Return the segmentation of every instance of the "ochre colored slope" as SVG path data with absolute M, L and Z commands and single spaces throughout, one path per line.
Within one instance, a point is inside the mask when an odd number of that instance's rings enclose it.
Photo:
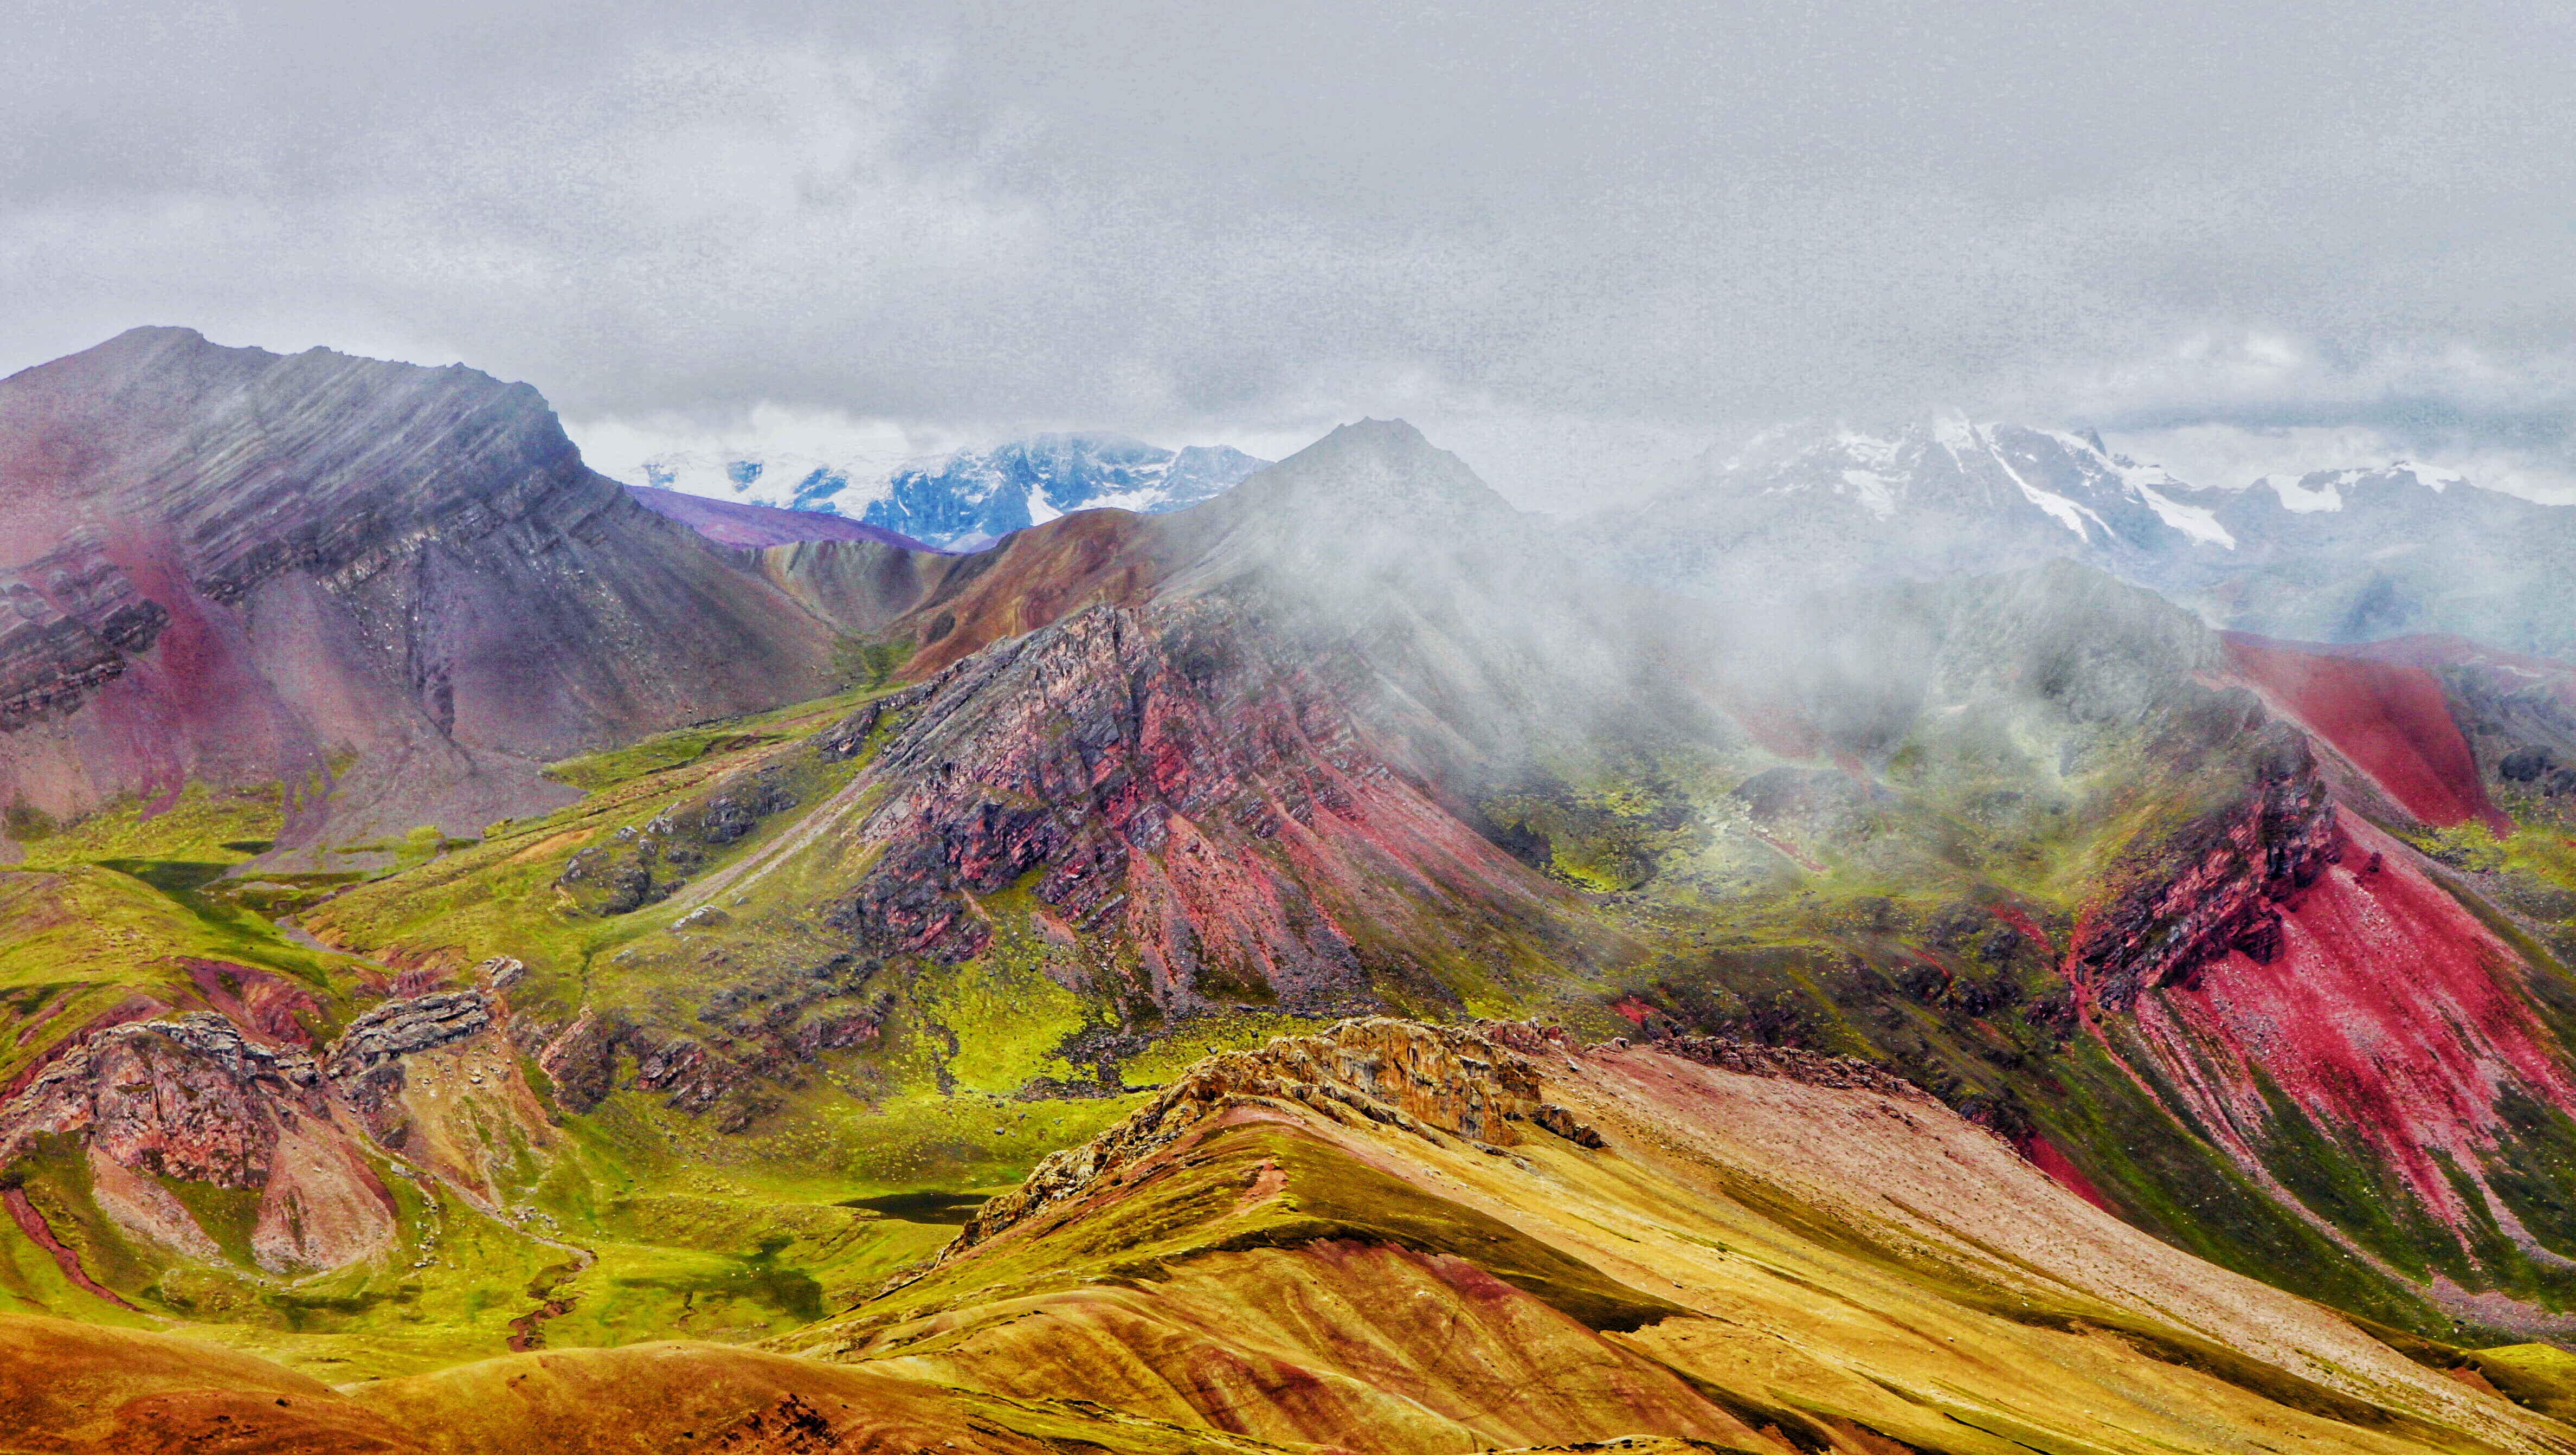
M 394 1421 L 358 1406 L 320 1383 L 264 1361 L 180 1338 L 0 1313 L 0 1451 L 76 1455 L 158 1455 L 162 1452 L 236 1452 L 240 1455 L 410 1455 L 424 1449 Z
M 962 1451 L 985 1455 L 1045 1455 L 1094 1450 L 1149 1454 L 1256 1449 L 1094 1411 L 981 1397 L 877 1372 L 710 1344 L 658 1343 L 622 1349 L 533 1354 L 487 1361 L 429 1375 L 350 1387 L 353 1403 L 419 1435 L 422 1449 L 441 1455 L 646 1455 L 650 1452 L 708 1450 L 740 1455 L 910 1455 L 919 1451 Z
M 0 1313 L 0 1452 L 12 1455 L 625 1455 L 699 1449 L 737 1455 L 895 1455 L 930 1450 L 996 1455 L 1060 1455 L 1068 1450 L 1170 1455 L 1270 1450 L 1100 1410 L 1006 1400 L 751 1350 L 687 1342 L 511 1356 L 416 1377 L 331 1388 L 261 1360 L 162 1335 Z
M 1479 1039 L 1368 1023 L 1211 1062 L 1091 1147 L 1043 1165 L 1023 1193 L 995 1202 L 934 1273 L 786 1342 L 821 1355 L 999 1392 L 1079 1389 L 1087 1399 L 1213 1430 L 1387 1452 L 1663 1434 L 1764 1450 L 2054 1450 L 2548 1448 L 2564 1431 L 2416 1365 L 2321 1309 L 2158 1244 L 2058 1187 L 1999 1140 L 1904 1087 L 1828 1058 L 1773 1058 L 1765 1075 L 1718 1070 L 1706 1045 L 1576 1051 L 1513 1028 L 1528 1057 Z M 1482 1100 L 1476 1082 L 1527 1077 Z
M 2233 632 L 2225 637 L 2229 663 L 2244 682 L 2345 756 L 2411 815 L 2442 828 L 2476 818 L 2501 835 L 2512 833 L 2512 823 L 2488 800 L 2473 753 L 2449 714 L 2439 680 L 2423 667 L 2349 657 L 2321 655 Z
M 2061 1189 L 1997 1138 L 1867 1064 L 1714 1040 L 1587 1048 L 1523 1025 L 1468 1032 L 1376 1019 L 1204 1060 L 1109 1133 L 1046 1161 L 1021 1190 L 991 1201 L 927 1271 L 765 1350 L 688 1343 L 530 1353 L 333 1391 L 260 1363 L 155 1335 L 0 1319 L 0 1450 L 634 1454 L 696 1448 L 759 1455 L 873 1451 L 1456 1451 L 1536 1448 L 1860 1452 L 2568 1451 L 2576 1431 L 2508 1401 L 2473 1356 L 2458 1378 L 2410 1360 L 2327 1311 L 2160 1245 Z M 2500 1350 L 2494 1368 L 2544 1404 L 2564 1393 L 2547 1361 Z

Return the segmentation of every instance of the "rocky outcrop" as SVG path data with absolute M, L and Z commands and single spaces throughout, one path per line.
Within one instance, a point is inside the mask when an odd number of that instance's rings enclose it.
M 1199 1061 L 1147 1105 L 1085 1144 L 1044 1158 L 1020 1188 L 989 1200 L 940 1255 L 943 1262 L 1050 1208 L 1080 1199 L 1117 1172 L 1171 1145 L 1207 1118 L 1239 1105 L 1295 1106 L 1338 1121 L 1377 1123 L 1435 1140 L 1444 1135 L 1500 1151 L 1521 1140 L 1514 1126 L 1539 1114 L 1540 1077 L 1526 1058 L 1474 1031 L 1386 1018 L 1341 1021 L 1318 1035 L 1276 1038 L 1257 1050 L 1221 1054 Z
M 1342 925 L 1358 917 L 1384 932 L 1435 904 L 1445 924 L 1462 914 L 1511 914 L 1537 886 L 1527 871 L 1451 817 L 1373 751 L 1323 673 L 1272 657 L 1264 634 L 1227 607 L 1192 600 L 1136 610 L 1101 604 L 967 658 L 827 733 L 817 751 L 844 754 L 874 731 L 883 741 L 867 771 L 889 789 L 857 833 L 875 852 L 869 873 L 826 917 L 872 953 L 960 961 L 980 953 L 993 934 L 979 899 L 1021 885 L 1061 923 L 1137 946 L 1138 972 L 1119 992 L 1174 1009 L 1250 1000 L 1312 1010 L 1367 1007 L 1374 999 L 1358 939 Z
M 2201 967 L 2238 949 L 2265 964 L 2280 951 L 2281 904 L 2309 886 L 2341 852 L 2333 804 L 2304 738 L 2284 726 L 2267 728 L 2256 749 L 2252 788 L 2240 804 L 2198 819 L 2151 850 L 2152 861 L 2131 874 L 2131 886 L 2083 920 L 2067 963 L 2068 975 L 2104 1010 L 2123 1011 L 2147 988 L 2187 984 Z
M 355 1018 L 331 1052 L 330 1069 L 334 1080 L 344 1085 L 409 1054 L 462 1039 L 492 1024 L 491 1005 L 480 991 L 463 990 L 390 1002 Z
M 879 1038 L 891 997 L 881 992 L 862 1001 L 851 992 L 844 963 L 824 965 L 783 985 L 737 985 L 717 993 L 699 1013 L 704 1037 L 655 1033 L 620 1015 L 583 1014 L 548 1038 L 535 1054 L 557 1105 L 575 1114 L 593 1110 L 614 1091 L 621 1057 L 632 1058 L 635 1067 L 626 1089 L 663 1096 L 665 1106 L 693 1115 L 715 1111 L 719 1131 L 740 1131 L 776 1104 L 770 1085 L 798 1086 L 821 1054 L 872 1045 Z
M 390 1001 L 357 1017 L 331 1049 L 325 1064 L 333 1091 L 358 1113 L 376 1138 L 400 1146 L 402 1117 L 398 1104 L 407 1085 L 406 1058 L 479 1035 L 493 1024 L 492 1006 L 482 991 L 466 990 Z
M 83 1044 L 59 1057 L 0 1112 L 0 1165 L 15 1158 L 35 1134 L 79 1133 L 121 1165 L 235 1189 L 261 1186 L 281 1135 L 303 1119 L 327 1119 L 319 1072 L 311 1055 L 254 1041 L 221 1015 L 201 1011 L 173 1019 L 114 1027 L 90 1036 Z
M 488 1196 L 482 1132 L 516 1121 L 531 1144 L 544 1140 L 532 1097 L 518 1077 L 503 1006 L 479 990 L 392 1000 L 362 1014 L 320 1055 L 209 1010 L 85 1031 L 0 1108 L 0 1169 L 40 1150 L 45 1138 L 72 1137 L 89 1159 L 91 1196 L 103 1214 L 142 1239 L 195 1256 L 217 1257 L 214 1244 L 156 1178 L 261 1193 L 249 1246 L 261 1267 L 274 1271 L 338 1267 L 385 1250 L 395 1235 L 395 1204 L 374 1166 L 387 1150 Z M 464 1103 L 472 1129 L 459 1133 L 453 1110 Z
M 546 1039 L 534 1058 L 551 1086 L 553 1100 L 565 1110 L 578 1114 L 592 1110 L 612 1092 L 618 1049 L 626 1031 L 621 1020 L 602 1017 L 586 1009 L 571 1022 Z
M 261 1267 L 274 1271 L 340 1266 L 383 1250 L 394 1237 L 394 1200 L 337 1122 L 325 1080 L 311 1055 L 256 1040 L 219 1014 L 198 1012 L 172 1019 L 117 1027 L 93 1035 L 52 1064 L 0 1112 L 0 1167 L 14 1161 L 44 1134 L 76 1136 L 91 1162 L 101 1211 L 143 1237 L 187 1250 L 207 1241 L 163 1190 L 131 1173 L 262 1193 L 249 1245 Z
M 575 852 L 556 882 L 576 906 L 605 917 L 627 913 L 671 897 L 716 853 L 746 837 L 766 819 L 798 805 L 792 767 L 774 763 L 731 774 L 706 791 L 670 807 L 643 825 L 623 827 L 607 842 Z
M 1652 1041 L 1652 1049 L 1729 1072 L 1782 1079 L 1828 1088 L 1865 1091 L 1900 1099 L 1936 1104 L 1936 1100 L 1912 1082 L 1872 1062 L 1792 1047 L 1766 1045 L 1721 1037 L 1675 1036 Z

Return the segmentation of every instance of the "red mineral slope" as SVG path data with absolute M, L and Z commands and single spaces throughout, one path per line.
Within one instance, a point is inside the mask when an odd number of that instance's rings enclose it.
M 2471 1216 L 2441 1159 L 2481 1182 L 2481 1155 L 2498 1146 L 2500 1096 L 2510 1090 L 2562 1108 L 2576 1109 L 2576 1095 L 2559 1048 L 2511 983 L 2518 966 L 2510 951 L 2454 900 L 2412 867 L 2402 846 L 2347 811 L 2337 814 L 2345 840 L 2341 857 L 2284 905 L 2277 950 L 2265 961 L 2233 949 L 2187 981 L 2151 990 L 2138 1001 L 2136 1026 L 2199 1123 L 2251 1165 L 2271 1135 L 2273 1116 L 2257 1085 L 2266 1077 L 2317 1126 L 2368 1150 L 2430 1210 L 2457 1228 Z
M 2576 709 L 2576 665 L 2550 658 L 2498 650 L 2464 637 L 2448 634 L 2416 634 L 2367 643 L 2298 644 L 2298 650 L 2318 655 L 2361 659 L 2436 672 L 2448 667 L 2485 668 L 2545 689 L 2567 706 Z
M 1138 991 L 1165 1007 L 1247 992 L 1304 1010 L 1347 1003 L 1369 977 L 1371 940 L 1389 936 L 1430 944 L 1455 943 L 1456 924 L 1426 916 L 1425 905 L 1532 934 L 1564 893 L 1470 831 L 1388 763 L 1319 674 L 1270 658 L 1233 613 L 1174 605 L 1149 614 L 1098 605 L 992 648 L 865 712 L 899 719 L 869 771 L 889 789 L 855 837 L 882 850 L 854 896 L 831 912 L 833 922 L 890 951 L 961 960 L 983 951 L 992 927 L 976 900 L 1026 880 L 1049 912 L 1085 930 L 1113 927 L 1137 949 Z
M 2250 687 L 2338 751 L 2405 810 L 2426 823 L 2445 828 L 2476 818 L 2500 834 L 2512 832 L 2512 822 L 2487 799 L 2472 750 L 2450 715 L 2440 681 L 2424 667 L 2322 653 L 2236 632 L 2225 635 L 2229 666 Z
M 2013 1139 L 2013 1145 L 2033 1166 L 2062 1188 L 2096 1207 L 2116 1216 L 2117 1211 L 2073 1162 L 2045 1136 L 2033 1131 Z
M 2326 654 L 2232 631 L 2226 635 L 2228 662 L 2247 685 L 2340 752 L 2409 813 L 2443 830 L 2474 818 L 2503 835 L 2514 831 L 2514 823 L 2489 801 L 2478 777 L 2478 761 L 2442 699 L 2442 682 L 2422 667 Z
M 0 1192 L 0 1206 L 4 1206 L 17 1227 L 26 1238 L 51 1257 L 67 1280 L 80 1289 L 119 1308 L 132 1310 L 134 1305 L 92 1279 L 73 1250 L 66 1246 L 56 1237 L 40 1212 L 36 1211 L 23 1189 L 12 1187 Z

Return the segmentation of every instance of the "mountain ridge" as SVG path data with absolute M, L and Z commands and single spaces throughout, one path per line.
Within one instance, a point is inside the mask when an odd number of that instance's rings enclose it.
M 345 678 L 470 755 L 520 754 L 533 796 L 460 833 L 363 783 L 435 777 L 388 752 L 335 767 L 322 807 L 370 806 L 395 832 L 351 868 L 304 869 L 276 851 L 302 783 L 200 759 L 157 797 L 10 814 L 19 866 L 0 871 L 0 1290 L 55 1314 L 198 1333 L 331 1375 L 351 1403 L 492 1448 L 635 1428 L 827 1449 L 870 1410 L 941 1439 L 1408 1449 L 1634 1435 L 1775 1451 L 2002 1448 L 2076 1437 L 2156 1450 L 2247 1427 L 2362 1448 L 2546 1447 L 2556 1436 L 2447 1370 L 2507 1388 L 2528 1357 L 2462 1345 L 2566 1336 L 2576 1033 L 2576 702 L 2536 659 L 2429 641 L 2370 656 L 2219 635 L 2196 612 L 2077 560 L 1929 582 L 1870 580 L 1774 610 L 1692 601 L 1596 574 L 1409 424 L 1361 420 L 1190 510 L 1075 512 L 957 555 L 862 538 L 723 547 L 579 466 L 535 398 L 465 374 L 144 340 L 172 377 L 79 366 L 161 397 L 125 456 L 74 451 L 101 392 L 0 388 L 19 453 L 89 490 L 273 499 L 274 512 L 152 510 L 166 545 L 33 585 L 32 643 L 81 585 L 167 613 L 105 679 L 0 749 L 85 730 L 119 682 L 270 683 L 300 710 L 329 682 L 281 621 L 400 623 L 404 670 Z M 671 695 L 637 711 L 603 696 L 581 733 L 473 685 L 525 677 L 528 696 L 607 666 Z M 1952 482 L 2084 541 L 2030 492 L 2094 501 L 2011 456 Z M 724 702 L 714 620 L 803 665 Z M 2122 1389 L 2118 1422 L 2062 1395 L 2077 1368 Z M 507 658 L 413 651 L 463 619 Z M 2085 532 L 2162 515 L 2139 493 L 2075 516 Z M 2159 1280 L 2206 1294 L 2185 1317 L 2126 1292 Z M 1560 1371 L 1543 1428 L 1513 1411 L 1542 1368 Z M 218 1391 L 161 1382 L 147 1398 L 239 1414 Z M 581 606 L 625 612 L 596 640 L 558 629 Z
M 1213 498 L 1267 463 L 1226 446 L 1189 446 L 1169 451 L 1117 433 L 1040 433 L 988 447 L 961 449 L 929 460 L 874 467 L 764 450 L 668 451 L 648 457 L 639 466 L 645 485 L 682 494 L 843 517 L 945 550 L 979 549 L 1014 531 L 1084 509 L 1119 509 L 1151 514 L 1180 509 Z
M 190 330 L 146 329 L 0 382 L 0 467 L 13 493 L 5 591 L 16 614 L 0 647 L 11 731 L 0 745 L 0 797 L 60 820 L 126 795 L 163 802 L 190 776 L 223 784 L 329 782 L 329 792 L 293 798 L 289 841 L 311 843 L 331 819 L 365 840 L 371 801 L 408 816 L 430 805 L 453 832 L 558 798 L 534 776 L 537 762 L 634 732 L 811 695 L 829 684 L 832 632 L 780 593 L 588 471 L 535 390 L 472 372 L 357 360 L 318 349 L 292 356 L 219 348 Z
M 2298 640 L 2351 642 L 2415 632 L 2453 631 L 2507 650 L 2576 656 L 2564 586 L 2576 561 L 2576 511 L 2479 488 L 2457 473 L 2405 463 L 2262 478 L 2237 489 L 2190 483 L 2112 452 L 2095 436 L 1949 418 L 1882 436 L 1828 425 L 1785 428 L 1760 436 L 1732 456 L 1705 455 L 1684 478 L 1645 501 L 1578 518 L 1568 533 L 1577 555 L 1615 574 L 1713 599 L 1775 603 L 1885 575 L 1911 579 L 2025 567 L 2049 559 L 2078 559 L 2172 597 L 2221 627 Z

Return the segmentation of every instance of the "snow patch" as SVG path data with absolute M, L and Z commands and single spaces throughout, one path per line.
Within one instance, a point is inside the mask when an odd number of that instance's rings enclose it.
M 2458 472 L 2416 465 L 2403 460 L 2392 462 L 2389 469 L 2392 474 L 2402 472 L 2410 475 L 2420 484 L 2438 493 L 2443 493 L 2451 484 L 2468 485 L 2468 479 Z
M 2032 485 L 2012 465 L 1998 446 L 1981 432 L 1970 426 L 1968 433 L 1971 440 L 1982 447 L 2027 499 L 2078 536 L 2079 540 L 2091 542 L 2084 521 L 2088 518 L 2101 527 L 2106 536 L 2116 539 L 2116 534 L 2099 514 L 2067 497 Z
M 2343 502 L 2339 488 L 2355 471 L 2329 477 L 2323 485 L 2313 488 L 2306 486 L 2303 479 L 2277 474 L 2260 477 L 2254 484 L 2259 487 L 2268 485 L 2277 495 L 2283 508 L 2293 513 L 2318 513 L 2342 510 Z
M 2209 509 L 2181 504 L 2142 484 L 2132 482 L 2130 488 L 2135 491 L 2166 525 L 2194 540 L 2232 550 L 2236 549 L 2236 541 Z

